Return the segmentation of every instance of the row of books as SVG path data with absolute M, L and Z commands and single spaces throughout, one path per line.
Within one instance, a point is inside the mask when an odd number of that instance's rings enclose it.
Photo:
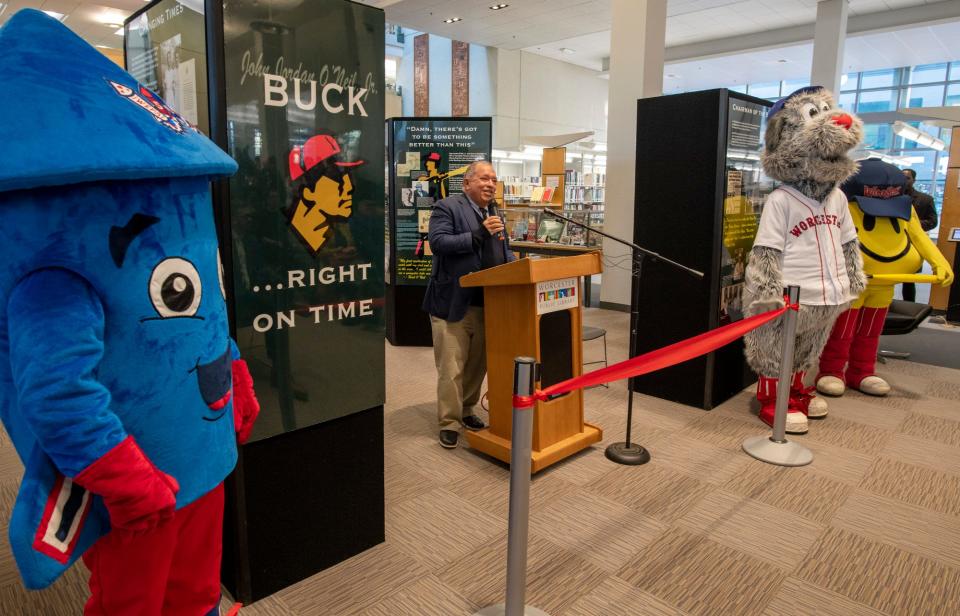
M 572 203 L 600 203 L 604 202 L 605 190 L 604 186 L 585 186 L 569 185 L 565 187 L 565 202 Z
M 567 169 L 565 172 L 565 183 L 569 185 L 582 186 L 598 186 L 603 187 L 605 184 L 605 174 L 595 173 L 585 173 L 578 171 Z
M 504 182 L 504 191 L 503 193 L 505 197 L 517 197 L 529 199 L 532 193 L 533 189 L 539 185 L 538 183 L 510 183 Z

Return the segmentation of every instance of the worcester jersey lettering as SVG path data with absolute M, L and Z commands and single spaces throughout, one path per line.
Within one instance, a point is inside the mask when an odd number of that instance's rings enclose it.
M 800 288 L 800 303 L 814 305 L 839 305 L 853 299 L 845 266 L 842 245 L 857 238 L 856 230 L 851 220 L 845 195 L 836 187 L 822 203 L 809 198 L 790 186 L 781 186 L 772 192 L 766 199 L 754 245 L 774 248 L 784 254 L 782 270 L 784 286 L 797 284 Z

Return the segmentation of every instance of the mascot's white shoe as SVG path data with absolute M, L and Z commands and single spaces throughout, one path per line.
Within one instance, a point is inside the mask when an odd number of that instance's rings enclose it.
M 807 417 L 815 419 L 821 419 L 827 416 L 828 412 L 828 403 L 821 397 L 815 397 L 810 398 L 807 408 Z
M 862 379 L 858 387 L 858 390 L 866 394 L 876 396 L 884 396 L 888 394 L 890 390 L 890 386 L 883 378 L 876 376 L 869 376 Z
M 816 383 L 816 387 L 819 392 L 827 395 L 836 396 L 841 396 L 844 394 L 846 386 L 843 380 L 834 376 L 823 376 L 818 379 Z

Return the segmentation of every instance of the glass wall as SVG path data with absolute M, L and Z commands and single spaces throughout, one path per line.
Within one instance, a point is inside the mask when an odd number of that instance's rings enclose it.
M 900 137 L 893 132 L 891 112 L 910 107 L 960 106 L 960 61 L 949 62 L 849 73 L 842 76 L 838 103 L 840 107 L 857 113 L 864 122 L 864 142 L 861 149 L 884 156 L 902 168 L 912 168 L 917 172 L 916 189 L 933 195 L 939 213 L 943 196 L 951 131 L 917 121 L 905 122 L 945 142 L 947 148 L 940 151 Z M 809 84 L 801 79 L 733 86 L 729 89 L 773 101 Z

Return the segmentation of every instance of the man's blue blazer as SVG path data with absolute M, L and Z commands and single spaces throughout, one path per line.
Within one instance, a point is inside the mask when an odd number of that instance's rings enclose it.
M 475 250 L 473 244 L 473 232 L 482 225 L 466 194 L 456 194 L 434 204 L 429 225 L 428 239 L 433 255 L 431 276 L 427 287 L 422 308 L 431 315 L 452 322 L 457 322 L 463 319 L 475 293 L 481 293 L 482 289 L 461 287 L 459 282 L 460 276 L 481 270 L 481 257 L 479 249 Z M 504 263 L 515 260 L 505 235 L 500 243 L 504 252 Z

